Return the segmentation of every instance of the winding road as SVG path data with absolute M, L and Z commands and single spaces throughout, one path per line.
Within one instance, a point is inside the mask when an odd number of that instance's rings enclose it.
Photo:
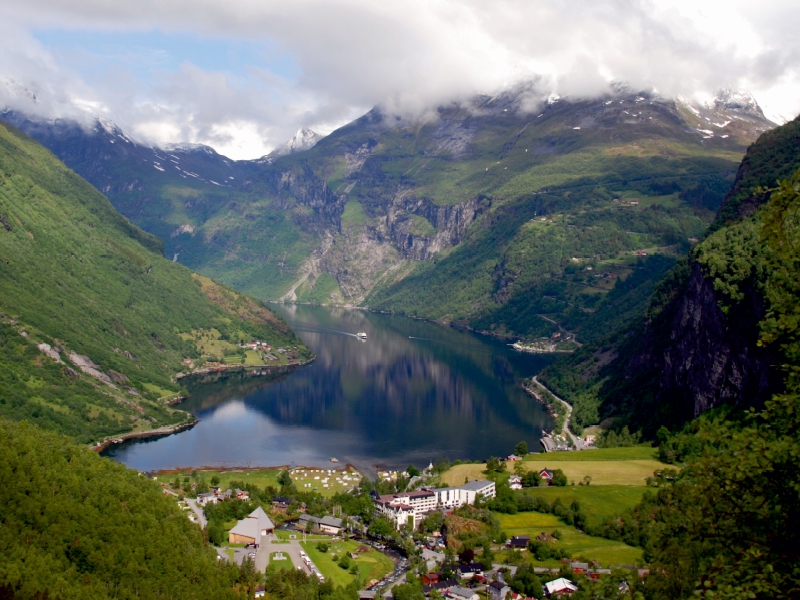
M 562 399 L 554 394 L 540 382 L 535 375 L 532 379 L 537 386 L 553 395 L 553 397 L 564 405 L 567 410 L 567 415 L 563 425 L 563 434 L 571 439 L 576 450 L 584 450 L 589 449 L 581 438 L 574 435 L 570 429 L 572 406 Z

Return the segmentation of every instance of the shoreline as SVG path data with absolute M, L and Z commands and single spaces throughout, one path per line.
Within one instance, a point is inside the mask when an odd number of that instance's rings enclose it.
M 253 376 L 268 375 L 272 374 L 272 369 L 291 369 L 306 366 L 317 360 L 315 355 L 306 360 L 282 365 L 251 365 L 247 366 L 239 364 L 235 365 L 223 365 L 197 369 L 187 373 L 180 373 L 175 376 L 177 380 L 183 379 L 187 377 L 219 373 L 225 373 L 229 371 L 239 371 L 250 372 L 249 375 Z M 182 396 L 181 400 L 187 398 Z
M 95 444 L 89 448 L 98 454 L 112 445 L 122 443 L 134 439 L 152 437 L 168 436 L 194 427 L 200 421 L 192 414 L 193 420 L 179 425 L 128 433 L 113 436 Z
M 173 475 L 183 473 L 187 471 L 208 472 L 218 472 L 222 473 L 241 472 L 270 471 L 281 471 L 308 470 L 316 469 L 325 470 L 330 470 L 319 466 L 307 466 L 299 465 L 292 467 L 289 465 L 265 466 L 230 466 L 218 467 L 207 465 L 200 467 L 176 467 L 151 471 L 152 474 L 159 475 Z M 352 464 L 347 463 L 341 468 L 332 470 L 347 472 L 355 472 L 363 475 L 363 473 Z
M 168 436 L 194 427 L 199 421 L 197 417 L 186 411 L 180 411 L 192 417 L 191 421 L 175 426 L 167 426 L 154 429 L 132 432 L 111 436 L 90 446 L 91 451 L 99 453 L 111 446 L 135 439 Z M 187 373 L 180 373 L 176 375 L 176 381 L 191 376 L 197 376 L 220 373 L 226 373 L 230 371 L 247 371 L 249 376 L 271 375 L 274 370 L 284 370 L 291 371 L 307 365 L 317 359 L 314 355 L 310 359 L 296 363 L 291 363 L 286 365 L 258 366 L 227 365 L 205 369 L 201 369 Z M 166 406 L 176 406 L 190 397 L 181 395 L 165 403 Z

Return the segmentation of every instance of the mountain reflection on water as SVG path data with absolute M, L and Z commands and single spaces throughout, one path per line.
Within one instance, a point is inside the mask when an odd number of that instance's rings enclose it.
M 109 449 L 106 454 L 134 468 L 145 470 L 179 467 L 221 466 L 324 465 L 333 457 L 365 469 L 372 466 L 403 467 L 411 463 L 422 466 L 441 457 L 472 459 L 509 454 L 518 441 L 525 439 L 533 450 L 538 447 L 542 429 L 552 428 L 552 420 L 543 408 L 525 394 L 519 386 L 520 379 L 538 373 L 553 357 L 515 352 L 504 342 L 422 321 L 355 310 L 299 305 L 276 305 L 272 308 L 286 319 L 317 356 L 316 362 L 292 372 L 253 378 L 234 373 L 215 382 L 191 386 L 191 397 L 180 406 L 197 415 L 200 421 L 193 429 L 162 438 L 125 443 Z M 369 339 L 363 343 L 353 334 L 365 331 Z

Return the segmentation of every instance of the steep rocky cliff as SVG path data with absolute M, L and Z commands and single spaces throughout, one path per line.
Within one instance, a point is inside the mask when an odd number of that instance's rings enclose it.
M 681 263 L 658 288 L 644 318 L 617 338 L 573 356 L 547 370 L 542 379 L 580 403 L 587 396 L 600 405 L 601 416 L 622 416 L 627 423 L 652 435 L 660 425 L 674 426 L 717 406 L 728 405 L 740 408 L 762 407 L 765 400 L 782 389 L 784 374 L 779 367 L 783 358 L 778 344 L 759 346 L 763 323 L 770 309 L 765 290 L 768 273 L 764 265 L 765 232 L 761 229 L 756 210 L 769 201 L 769 193 L 756 190 L 775 186 L 777 181 L 789 179 L 800 166 L 800 118 L 764 135 L 749 148 L 730 191 L 707 237 L 691 251 L 688 262 Z M 614 358 L 598 369 L 596 358 L 611 353 Z
M 763 402 L 780 389 L 782 377 L 774 368 L 778 361 L 778 353 L 775 347 L 762 348 L 757 345 L 760 334 L 759 324 L 766 314 L 765 300 L 760 290 L 749 282 L 742 291 L 743 298 L 726 313 L 722 310 L 723 298 L 711 279 L 705 275 L 701 266 L 696 262 L 691 265 L 690 275 L 681 294 L 675 298 L 675 306 L 666 309 L 671 319 L 668 342 L 660 351 L 654 336 L 663 334 L 660 327 L 648 328 L 641 342 L 641 351 L 630 361 L 625 378 L 631 380 L 637 372 L 645 371 L 658 374 L 655 404 L 673 406 L 681 418 L 692 418 L 709 409 L 725 403 L 740 407 L 763 406 Z

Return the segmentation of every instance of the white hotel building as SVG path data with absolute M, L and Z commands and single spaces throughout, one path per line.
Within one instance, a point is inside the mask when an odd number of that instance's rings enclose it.
M 473 480 L 458 488 L 439 488 L 433 489 L 423 488 L 418 490 L 390 495 L 385 495 L 373 498 L 377 513 L 390 519 L 399 527 L 410 522 L 409 516 L 413 518 L 413 525 L 415 529 L 427 513 L 439 509 L 451 510 L 466 504 L 474 504 L 476 497 L 480 495 L 488 499 L 494 498 L 496 494 L 495 483 L 491 481 L 483 481 Z

